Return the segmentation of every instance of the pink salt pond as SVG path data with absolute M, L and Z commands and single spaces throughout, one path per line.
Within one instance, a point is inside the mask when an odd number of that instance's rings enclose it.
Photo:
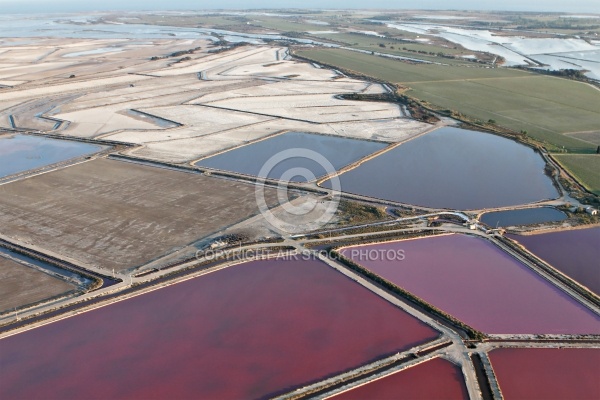
M 600 349 L 586 348 L 581 349 L 535 348 L 516 349 L 512 348 L 504 348 L 490 352 L 489 357 L 502 393 L 505 399 L 585 399 L 596 400 L 600 398 Z
M 441 358 L 437 358 L 393 374 L 331 397 L 334 400 L 362 400 L 366 399 L 391 400 L 396 400 L 463 399 L 469 398 L 462 373 L 459 367 Z
M 267 398 L 435 339 L 438 332 L 362 287 L 319 261 L 264 260 L 231 267 L 0 340 L 0 399 L 42 398 L 47 399 L 195 398 L 216 399 Z
M 533 253 L 557 269 L 597 294 L 600 294 L 600 227 L 585 229 L 571 230 L 531 235 L 507 235 L 512 239 L 516 240 Z
M 485 239 L 463 235 L 454 234 L 433 237 L 346 248 L 341 253 L 380 276 L 473 327 L 486 333 L 503 334 L 600 334 L 600 318 L 592 311 Z

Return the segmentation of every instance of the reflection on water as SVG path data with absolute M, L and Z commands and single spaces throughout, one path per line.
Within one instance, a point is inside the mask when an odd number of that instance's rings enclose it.
M 470 399 L 460 368 L 454 364 L 441 358 L 436 358 L 407 369 L 357 387 L 334 397 L 334 400 L 392 399 Z M 398 397 L 398 393 L 402 393 L 402 397 Z
M 333 166 L 337 170 L 387 146 L 386 143 L 322 135 L 294 132 L 289 132 L 284 134 L 276 136 L 211 157 L 202 160 L 196 163 L 197 166 L 226 170 L 249 175 L 258 176 L 263 166 L 272 156 L 289 149 L 308 149 L 316 152 L 325 157 Z M 296 168 L 306 168 L 315 177 L 319 177 L 334 171 L 328 171 L 318 162 L 302 156 L 302 151 L 294 153 L 295 157 L 286 159 L 273 166 L 264 178 L 280 179 L 286 171 Z M 290 176 L 294 182 L 307 181 L 302 176 Z
M 598 263 L 600 259 L 600 227 L 585 229 L 571 230 L 531 235 L 506 235 L 522 244 L 530 251 L 557 269 L 594 292 L 600 295 L 600 267 Z
M 444 235 L 435 237 L 353 247 L 342 250 L 343 254 L 380 276 L 410 292 L 473 327 L 487 333 L 502 334 L 600 334 L 600 318 L 595 313 L 499 248 L 483 238 L 463 235 Z M 394 256 L 399 249 L 404 251 L 404 259 Z
M 501 227 L 523 225 L 528 225 L 549 222 L 553 222 L 565 220 L 567 216 L 566 214 L 556 209 L 549 207 L 540 207 L 538 208 L 530 208 L 526 209 L 502 211 L 487 213 L 483 214 L 480 219 L 482 222 L 492 227 Z
M 0 15 L 0 37 L 14 38 L 43 37 L 78 38 L 102 39 L 115 38 L 138 39 L 202 39 L 214 41 L 221 40 L 215 35 L 226 36 L 232 42 L 247 42 L 257 44 L 263 43 L 262 39 L 273 40 L 290 40 L 290 38 L 275 34 L 252 34 L 215 29 L 174 27 L 157 25 L 106 23 L 92 23 L 96 18 L 82 16 L 77 18 L 54 15 Z M 308 44 L 323 44 L 318 42 L 307 39 L 293 38 L 294 42 Z M 329 47 L 338 47 L 340 45 L 324 44 Z
M 500 348 L 489 353 L 490 360 L 504 398 L 509 399 L 596 399 L 600 398 L 600 385 L 597 380 L 600 375 L 600 348 Z
M 0 178 L 25 171 L 42 167 L 74 158 L 95 153 L 102 150 L 102 146 L 73 141 L 61 140 L 43 137 L 26 135 L 16 135 L 12 136 L 0 136 L 0 174 Z
M 544 172 L 545 163 L 540 155 L 530 148 L 508 139 L 490 134 L 455 128 L 443 128 L 410 141 L 367 162 L 356 168 L 345 173 L 340 176 L 343 191 L 372 197 L 429 207 L 459 209 L 479 209 L 524 204 L 556 197 L 558 193 L 551 180 Z M 323 186 L 330 187 L 326 181 Z
M 0 382 L 0 399 L 68 399 L 73 398 L 116 399 L 149 398 L 200 399 L 258 399 L 269 398 L 298 386 L 334 375 L 434 339 L 439 335 L 437 331 L 317 260 L 260 260 L 231 267 L 122 301 L 0 340 L 2 375 Z

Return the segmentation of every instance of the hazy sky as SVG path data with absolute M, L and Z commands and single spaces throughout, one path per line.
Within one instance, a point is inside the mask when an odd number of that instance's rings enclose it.
M 387 8 L 410 9 L 454 9 L 536 11 L 579 12 L 600 13 L 600 0 L 576 0 L 572 1 L 560 0 L 413 0 L 261 0 L 214 0 L 210 1 L 202 0 L 103 0 L 97 1 L 75 0 L 0 0 L 0 14 L 13 13 L 86 11 L 101 10 L 161 10 L 235 8 L 243 9 L 254 8 Z

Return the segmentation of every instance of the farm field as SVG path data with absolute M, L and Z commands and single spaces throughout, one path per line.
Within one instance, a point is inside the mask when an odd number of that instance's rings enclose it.
M 397 40 L 358 33 L 331 33 L 330 34 L 320 33 L 312 36 L 326 38 L 347 44 L 355 48 L 363 48 L 366 50 L 373 50 L 393 54 L 399 53 L 412 54 L 413 57 L 420 58 L 427 55 L 404 51 L 403 48 L 411 50 L 433 52 L 442 51 L 448 54 L 471 54 L 474 52 L 463 49 L 458 49 L 427 44 L 413 43 L 409 43 L 405 41 Z M 387 47 L 381 47 L 380 44 L 383 44 Z M 390 46 L 394 46 L 393 50 Z
M 578 179 L 588 190 L 597 195 L 600 195 L 600 155 L 592 155 L 567 154 L 563 155 L 556 155 L 554 156 L 562 166 Z
M 591 153 L 597 147 L 592 144 L 563 134 L 597 129 L 600 119 L 600 113 L 593 107 L 600 100 L 600 92 L 587 85 L 563 79 L 541 76 L 520 70 L 430 65 L 415 65 L 339 49 L 298 50 L 298 55 L 321 62 L 410 87 L 408 94 L 445 109 L 451 109 L 472 117 L 485 121 L 493 118 L 499 124 L 517 131 L 526 130 L 530 136 L 547 143 L 555 148 L 563 146 L 570 151 Z M 555 93 L 561 93 L 559 98 Z
M 324 25 L 291 20 L 286 18 L 275 18 L 262 16 L 252 21 L 252 25 L 282 32 L 298 32 L 313 31 L 326 30 L 330 28 L 328 25 Z
M 404 41 L 396 40 L 358 33 L 314 33 L 311 37 L 344 44 L 348 47 L 361 50 L 370 51 L 440 63 L 459 65 L 475 65 L 465 59 L 453 59 L 443 58 L 428 53 L 441 53 L 458 56 L 465 55 L 471 55 L 475 52 L 464 49 L 451 47 L 444 47 L 432 44 L 409 43 Z M 419 50 L 426 53 L 418 53 Z
M 508 127 L 516 131 L 526 130 L 530 136 L 552 146 L 564 147 L 570 152 L 595 152 L 595 144 L 564 135 L 570 132 L 596 130 L 600 124 L 600 112 L 596 106 L 600 100 L 600 91 L 584 84 L 563 79 L 530 74 L 528 77 L 501 79 L 476 79 L 461 81 L 426 83 L 412 82 L 409 94 L 444 108 L 450 108 L 485 121 L 493 119 L 500 125 Z
M 391 82 L 408 85 L 413 82 L 432 82 L 452 80 L 509 78 L 531 76 L 528 72 L 518 70 L 451 66 L 444 66 L 428 64 L 413 64 L 341 49 L 307 49 L 297 50 L 296 54 L 324 63 L 337 66 Z

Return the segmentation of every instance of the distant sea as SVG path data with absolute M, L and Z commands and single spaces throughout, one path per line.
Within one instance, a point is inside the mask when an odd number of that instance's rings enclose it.
M 571 13 L 600 13 L 600 2 L 596 0 L 580 0 L 568 2 L 561 0 L 505 0 L 501 2 L 494 0 L 422 0 L 416 2 L 405 0 L 246 0 L 221 0 L 217 2 L 197 0 L 157 0 L 153 1 L 141 0 L 104 0 L 100 2 L 87 2 L 75 0 L 0 0 L 0 14 L 43 13 L 60 13 L 106 11 L 117 10 L 136 11 L 230 9 L 266 9 L 305 8 L 338 9 L 412 9 L 435 10 L 487 10 L 510 11 L 558 12 Z

